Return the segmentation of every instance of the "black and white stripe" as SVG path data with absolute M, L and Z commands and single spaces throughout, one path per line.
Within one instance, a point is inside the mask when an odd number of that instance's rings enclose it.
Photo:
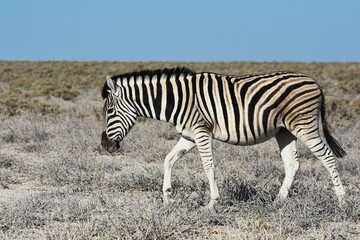
M 277 139 L 285 166 L 285 179 L 279 193 L 279 197 L 286 197 L 299 165 L 296 148 L 297 137 L 319 158 L 330 173 L 340 204 L 344 202 L 345 193 L 339 178 L 334 154 L 338 157 L 342 157 L 346 154 L 329 132 L 325 117 L 324 96 L 316 81 L 303 74 L 294 72 L 277 72 L 257 75 L 237 76 L 228 76 L 209 72 L 195 73 L 185 68 L 175 68 L 151 71 L 144 71 L 108 77 L 101 95 L 105 99 L 104 112 L 106 128 L 103 138 L 104 142 L 120 142 L 125 136 L 135 122 L 138 116 L 148 117 L 168 122 L 174 125 L 181 136 L 179 142 L 166 157 L 164 165 L 164 199 L 167 204 L 171 199 L 171 169 L 174 163 L 182 156 L 196 146 L 199 150 L 205 171 L 209 179 L 211 194 L 210 208 L 214 205 L 219 196 L 214 177 L 214 168 L 211 142 L 213 138 L 228 143 L 238 145 L 251 145 L 263 142 L 273 137 Z M 322 125 L 325 138 L 330 148 L 325 144 L 320 135 L 319 126 Z M 102 144 L 109 150 L 106 144 Z

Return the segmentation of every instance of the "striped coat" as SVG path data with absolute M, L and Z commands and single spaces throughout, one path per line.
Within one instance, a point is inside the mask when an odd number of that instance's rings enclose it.
M 162 69 L 161 70 L 137 72 L 107 77 L 102 93 L 104 100 L 104 117 L 106 124 L 106 128 L 102 136 L 102 144 L 108 151 L 114 151 L 120 147 L 119 143 L 124 138 L 135 122 L 138 116 L 144 116 L 168 122 L 174 125 L 181 136 L 178 143 L 165 159 L 164 168 L 164 197 L 165 203 L 170 202 L 171 186 L 170 176 L 173 164 L 187 152 L 196 146 L 201 156 L 205 171 L 209 179 L 211 195 L 209 206 L 213 207 L 219 196 L 214 176 L 214 168 L 212 152 L 212 139 L 217 139 L 224 142 L 237 145 L 251 145 L 263 142 L 275 136 L 280 148 L 282 158 L 285 165 L 285 179 L 279 193 L 279 197 L 286 197 L 299 165 L 296 147 L 296 138 L 300 139 L 322 162 L 330 173 L 340 204 L 344 202 L 345 193 L 338 175 L 334 154 L 339 157 L 345 156 L 345 152 L 331 135 L 325 117 L 324 96 L 316 81 L 303 74 L 294 72 L 277 72 L 257 75 L 235 76 L 230 76 L 207 72 L 201 73 L 195 73 L 186 68 Z M 322 126 L 327 146 L 320 135 L 320 125 Z

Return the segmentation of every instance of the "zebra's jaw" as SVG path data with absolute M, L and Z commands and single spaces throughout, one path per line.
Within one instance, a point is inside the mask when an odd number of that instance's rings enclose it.
M 120 148 L 120 141 L 117 141 L 109 140 L 105 131 L 102 133 L 101 144 L 104 149 L 110 153 L 113 153 L 119 150 Z

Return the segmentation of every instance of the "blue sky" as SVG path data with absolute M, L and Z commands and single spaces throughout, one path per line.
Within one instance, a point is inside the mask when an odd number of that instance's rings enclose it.
M 275 0 L 270 1 L 248 0 L 136 0 L 101 0 L 0 0 L 0 60 L 45 60 L 88 61 L 253 61 L 352 62 L 360 62 L 360 0 L 355 0 L 305 0 L 297 1 Z

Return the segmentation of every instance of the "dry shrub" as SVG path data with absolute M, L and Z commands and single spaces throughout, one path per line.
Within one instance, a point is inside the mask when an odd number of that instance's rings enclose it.
M 42 165 L 39 169 L 39 171 L 37 174 L 40 178 L 42 184 L 60 187 L 66 186 L 74 191 L 81 192 L 88 191 L 93 189 L 102 188 L 105 184 L 106 186 L 105 171 L 104 167 L 103 169 L 97 160 L 88 156 L 84 156 L 78 153 L 72 153 L 66 152 L 52 158 L 48 159 Z

